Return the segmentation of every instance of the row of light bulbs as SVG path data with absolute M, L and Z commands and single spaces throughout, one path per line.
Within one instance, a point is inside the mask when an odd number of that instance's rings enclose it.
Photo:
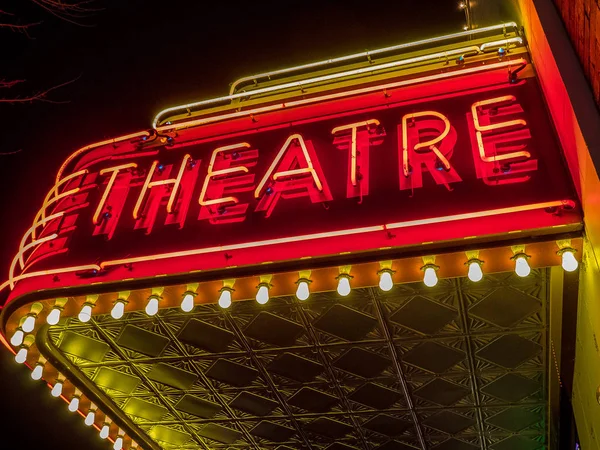
M 60 373 L 51 389 L 51 395 L 56 398 L 60 397 L 63 391 L 64 377 Z M 71 412 L 78 412 L 80 404 L 81 393 L 78 388 L 68 404 L 68 410 Z M 31 378 L 36 381 L 42 379 L 45 363 L 38 360 L 31 373 Z M 97 407 L 92 403 L 84 420 L 85 425 L 91 426 L 95 423 L 96 417 Z M 122 450 L 124 442 L 125 433 L 123 430 L 119 430 L 116 438 L 113 444 L 113 450 Z M 100 430 L 99 435 L 101 439 L 107 439 L 110 434 L 110 420 L 106 418 Z M 20 364 L 26 363 L 28 346 L 21 348 L 15 357 L 16 362 Z M 138 448 L 137 444 L 132 442 L 129 448 L 134 449 Z
M 27 315 L 11 338 L 11 345 L 16 346 L 22 346 L 25 333 L 30 333 L 34 329 L 37 315 L 41 309 L 41 304 L 37 311 L 32 307 L 32 311 Z M 516 252 L 512 258 L 515 264 L 515 273 L 521 277 L 526 277 L 532 272 L 527 259 L 531 257 L 524 252 Z M 578 267 L 578 262 L 574 255 L 576 250 L 570 247 L 566 247 L 557 252 L 561 256 L 563 270 L 570 272 L 575 271 Z M 483 269 L 484 261 L 477 258 L 471 258 L 465 264 L 468 268 L 467 276 L 473 282 L 479 282 L 483 277 Z M 438 280 L 437 272 L 440 267 L 430 262 L 421 267 L 424 284 L 429 287 L 437 286 Z M 337 291 L 342 297 L 350 294 L 352 277 L 349 273 L 349 268 L 345 270 L 341 268 L 338 278 Z M 225 282 L 219 292 L 218 305 L 224 309 L 228 308 L 232 305 L 233 282 Z M 379 271 L 379 286 L 382 291 L 390 291 L 394 284 L 393 277 L 394 271 L 386 266 Z M 180 306 L 181 310 L 185 312 L 190 312 L 194 309 L 197 283 L 184 292 Z M 162 289 L 155 289 L 148 299 L 145 309 L 147 316 L 155 316 L 158 312 Z M 296 281 L 297 287 L 295 295 L 299 301 L 306 301 L 310 295 L 309 284 L 313 281 L 302 276 Z M 269 290 L 271 285 L 261 277 L 261 281 L 257 287 L 256 300 L 259 304 L 266 304 L 270 299 Z M 123 317 L 127 300 L 123 295 L 115 301 L 110 315 L 115 319 L 119 319 Z M 64 304 L 56 304 L 46 318 L 48 324 L 56 325 L 59 321 Z M 77 318 L 82 322 L 88 322 L 92 316 L 93 303 L 85 302 Z M 19 349 L 20 358 L 26 357 L 27 353 L 26 347 Z

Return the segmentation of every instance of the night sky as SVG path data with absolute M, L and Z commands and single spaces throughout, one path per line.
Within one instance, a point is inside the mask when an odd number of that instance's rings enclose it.
M 62 161 L 77 148 L 96 141 L 149 127 L 153 116 L 164 107 L 226 94 L 230 83 L 241 76 L 433 36 L 460 31 L 465 23 L 464 15 L 458 8 L 458 0 L 403 0 L 371 2 L 349 0 L 331 1 L 183 1 L 153 2 L 137 0 L 99 0 L 92 4 L 102 9 L 81 20 L 86 26 L 79 26 L 54 18 L 26 0 L 12 0 L 1 8 L 17 15 L 0 17 L 22 23 L 44 21 L 30 30 L 29 37 L 1 28 L 0 80 L 25 79 L 19 89 L 0 90 L 4 97 L 21 96 L 72 80 L 70 84 L 50 94 L 49 98 L 60 103 L 0 104 L 0 152 L 17 154 L 0 156 L 1 193 L 0 278 L 5 279 L 9 264 L 22 234 L 29 226 Z M 2 436 L 12 436 L 14 448 L 29 449 L 81 448 L 105 449 L 112 448 L 82 423 L 82 419 L 68 412 L 65 404 L 51 397 L 47 387 L 29 378 L 29 371 L 17 365 L 7 351 L 0 351 L 0 392 L 3 404 L 0 425 Z M 512 19 L 495 15 L 493 22 Z

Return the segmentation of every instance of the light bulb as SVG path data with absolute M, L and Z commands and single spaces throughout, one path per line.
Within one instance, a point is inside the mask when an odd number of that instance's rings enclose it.
M 76 412 L 79 408 L 79 398 L 78 396 L 74 396 L 70 402 L 68 408 L 69 411 L 72 412 Z
M 343 274 L 338 277 L 338 283 L 337 290 L 338 294 L 342 296 L 346 296 L 350 294 L 351 290 L 350 281 L 349 277 Z
M 28 349 L 26 347 L 22 347 L 17 353 L 15 357 L 15 361 L 20 364 L 22 364 L 26 361 L 28 353 Z
M 299 281 L 296 293 L 296 297 L 300 300 L 303 301 L 308 299 L 310 294 L 309 287 L 309 285 L 307 281 Z
M 100 438 L 105 439 L 109 436 L 109 425 L 106 423 L 105 422 L 103 426 L 101 429 L 99 434 L 100 436 Z
M 390 270 L 383 270 L 380 274 L 379 286 L 381 290 L 386 291 L 387 291 L 391 290 L 394 284 L 392 278 L 392 274 Z
M 468 263 L 468 277 L 471 281 L 476 282 L 480 281 L 483 277 L 483 274 L 480 262 L 473 260 Z
M 153 297 L 150 297 L 145 309 L 146 314 L 150 316 L 152 316 L 156 315 L 159 309 L 159 301 L 157 297 L 151 296 Z
M 91 319 L 92 313 L 92 307 L 91 305 L 86 303 L 87 304 L 84 304 L 78 316 L 78 319 L 82 322 L 87 322 Z
M 191 293 L 186 293 L 183 298 L 181 305 L 181 310 L 185 312 L 190 312 L 193 310 L 194 306 L 194 295 Z
M 32 332 L 35 326 L 35 322 L 36 320 L 35 316 L 31 315 L 28 315 L 23 323 L 21 327 L 23 331 L 28 333 Z
M 41 364 L 37 364 L 33 370 L 31 374 L 31 378 L 34 380 L 39 380 L 42 378 L 44 366 Z
M 47 318 L 47 323 L 50 325 L 55 325 L 59 322 L 61 313 L 61 309 L 57 307 L 54 307 L 48 315 Z
M 114 319 L 118 319 L 122 318 L 124 314 L 125 304 L 122 300 L 117 300 L 114 304 L 114 305 L 111 311 L 111 315 Z
M 51 395 L 54 397 L 59 397 L 62 393 L 62 391 L 63 385 L 61 381 L 57 381 L 53 387 L 51 391 Z
M 269 289 L 267 285 L 263 284 L 261 285 L 260 285 L 256 295 L 256 300 L 258 303 L 263 305 L 267 303 L 269 299 Z
M 89 411 L 84 421 L 85 425 L 90 426 L 95 422 L 95 412 L 93 411 Z
M 113 450 L 121 450 L 123 446 L 123 441 L 122 437 L 117 437 L 115 441 L 113 446 Z
M 218 302 L 218 303 L 220 307 L 225 309 L 230 307 L 232 302 L 232 300 L 231 291 L 227 289 L 222 289 Z
M 520 277 L 525 277 L 529 275 L 531 270 L 527 260 L 527 256 L 525 254 L 521 254 L 516 256 L 515 261 L 515 270 L 516 274 Z
M 426 267 L 424 271 L 424 276 L 423 280 L 425 285 L 429 287 L 434 287 L 438 283 L 438 279 L 437 275 L 436 270 L 435 268 L 430 266 L 431 267 Z
M 578 262 L 574 255 L 574 250 L 569 249 L 565 249 L 562 253 L 562 266 L 565 271 L 570 272 L 575 271 L 578 267 Z
M 14 346 L 18 346 L 22 344 L 24 339 L 24 333 L 21 329 L 17 329 L 11 338 L 10 343 Z

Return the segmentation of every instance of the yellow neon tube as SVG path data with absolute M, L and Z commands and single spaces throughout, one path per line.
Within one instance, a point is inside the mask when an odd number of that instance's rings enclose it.
M 354 187 L 357 183 L 356 169 L 357 171 L 357 127 L 368 127 L 371 125 L 377 126 L 381 123 L 377 120 L 373 119 L 371 120 L 365 121 L 351 124 L 337 127 L 333 129 L 331 133 L 334 135 L 341 131 L 351 129 L 351 182 Z

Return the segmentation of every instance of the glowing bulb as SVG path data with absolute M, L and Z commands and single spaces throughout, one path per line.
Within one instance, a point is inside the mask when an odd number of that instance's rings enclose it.
M 153 316 L 157 314 L 159 307 L 159 301 L 157 297 L 151 296 L 153 297 L 150 297 L 145 309 L 145 311 L 149 316 Z
M 218 303 L 220 307 L 225 309 L 230 307 L 232 302 L 232 300 L 231 291 L 227 289 L 223 289 L 221 292 L 218 302 Z
M 125 304 L 122 300 L 117 300 L 114 305 L 111 311 L 111 315 L 114 319 L 118 319 L 122 318 L 124 314 Z
M 78 319 L 82 322 L 87 322 L 91 319 L 92 313 L 92 307 L 91 305 L 86 303 L 87 304 L 84 304 L 78 316 Z
M 424 278 L 423 280 L 425 285 L 429 287 L 433 287 L 437 285 L 438 279 L 436 271 L 434 267 L 426 267 L 424 271 Z
M 562 254 L 562 266 L 565 271 L 570 272 L 575 271 L 578 267 L 578 262 L 574 255 L 574 250 L 569 249 L 565 249 Z
M 42 378 L 44 366 L 41 364 L 37 364 L 33 370 L 31 374 L 31 378 L 36 381 L 41 379 Z
M 269 290 L 267 285 L 263 284 L 261 286 L 260 284 L 258 291 L 256 295 L 256 300 L 259 304 L 263 304 L 263 305 L 267 303 L 269 299 Z
M 48 315 L 47 318 L 47 323 L 50 325 L 55 325 L 59 323 L 61 313 L 61 309 L 57 307 L 54 307 Z
M 76 412 L 79 408 L 79 398 L 78 396 L 74 396 L 69 404 L 68 409 L 71 412 Z
M 466 8 L 466 4 L 464 2 L 460 2 L 462 3 L 459 3 L 459 7 L 460 9 L 464 9 Z
M 53 387 L 51 393 L 52 396 L 55 397 L 59 397 L 62 393 L 62 391 L 63 385 L 61 381 L 57 381 Z
M 14 346 L 18 346 L 22 344 L 24 339 L 24 333 L 21 329 L 17 329 L 11 338 L 10 343 Z
M 190 312 L 193 310 L 194 306 L 194 295 L 191 293 L 186 293 L 183 298 L 181 305 L 181 310 L 185 312 Z
M 95 412 L 93 411 L 89 411 L 84 421 L 85 425 L 90 426 L 95 423 Z
M 121 437 L 117 437 L 115 441 L 113 446 L 113 450 L 121 450 L 123 445 L 123 440 Z
M 516 274 L 520 277 L 525 277 L 529 275 L 531 270 L 529 265 L 527 261 L 527 257 L 525 254 L 521 254 L 516 256 L 515 261 L 515 270 Z
M 105 423 L 104 424 L 100 431 L 100 438 L 105 439 L 109 436 L 109 425 Z
M 387 270 L 385 270 L 380 273 L 380 278 L 379 285 L 380 289 L 384 291 L 388 291 L 391 290 L 394 284 L 392 279 L 392 275 L 391 271 Z
M 473 260 L 468 263 L 468 277 L 471 281 L 476 282 L 480 281 L 483 277 L 483 274 L 480 262 Z
M 296 293 L 296 297 L 300 300 L 303 301 L 309 298 L 310 293 L 309 288 L 308 282 L 306 281 L 299 281 Z
M 338 277 L 338 282 L 337 291 L 341 296 L 345 296 L 349 295 L 351 291 L 350 280 L 348 276 L 343 274 Z
M 28 333 L 32 332 L 35 326 L 35 320 L 36 320 L 35 316 L 31 315 L 27 316 L 21 327 L 22 328 L 24 332 Z
M 20 364 L 22 364 L 26 361 L 28 353 L 28 349 L 24 347 L 17 352 L 17 353 L 15 357 L 15 361 Z

